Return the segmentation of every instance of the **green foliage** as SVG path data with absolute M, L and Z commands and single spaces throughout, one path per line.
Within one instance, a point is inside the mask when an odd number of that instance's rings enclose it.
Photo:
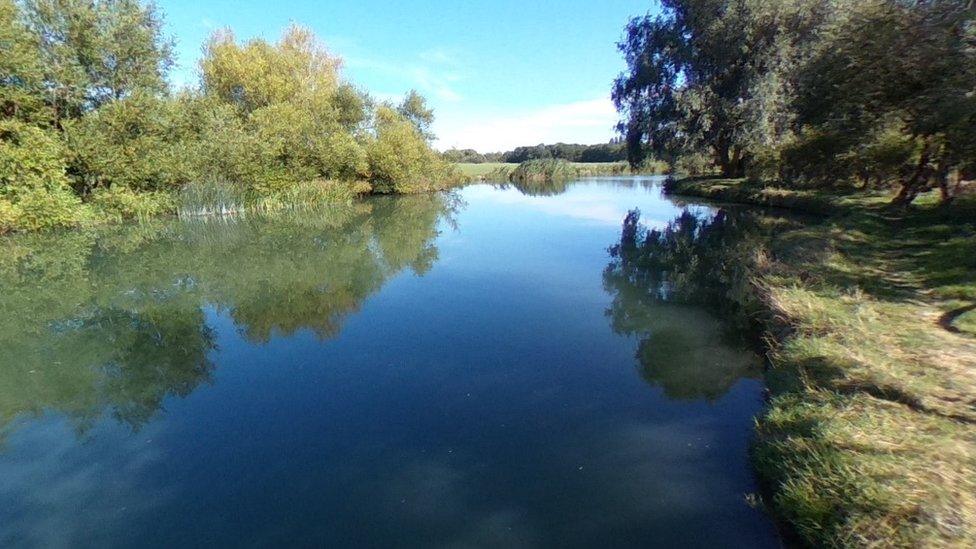
M 65 123 L 65 139 L 70 155 L 70 171 L 76 175 L 76 184 L 86 190 L 119 186 L 138 191 L 176 190 L 194 177 L 195 135 L 184 119 L 183 102 L 138 93 L 129 97 L 108 103 L 78 120 Z
M 43 97 L 38 93 L 42 86 L 43 74 L 37 41 L 23 22 L 18 6 L 14 0 L 0 0 L 0 50 L 3 54 L 0 58 L 0 116 L 30 121 L 41 121 L 49 118 Z
M 415 90 L 410 90 L 404 99 L 397 107 L 397 112 L 407 120 L 412 123 L 417 130 L 429 141 L 435 137 L 430 132 L 430 127 L 434 120 L 434 114 L 432 109 L 427 106 L 426 99 Z
M 43 71 L 46 91 L 52 99 L 55 120 L 79 116 L 110 101 L 121 99 L 136 91 L 162 92 L 165 88 L 165 76 L 172 63 L 172 43 L 164 37 L 162 19 L 154 4 L 133 0 L 100 0 L 89 2 L 79 2 L 71 0 L 24 0 L 25 21 L 38 45 Z
M 22 122 L 11 120 L 0 120 L 0 196 L 16 197 L 22 192 L 32 190 L 59 190 L 67 187 L 66 167 L 63 148 L 56 134 Z
M 482 164 L 488 162 L 486 156 L 472 149 L 459 150 L 454 148 L 445 151 L 441 154 L 442 158 L 447 161 L 458 164 Z
M 365 119 L 366 102 L 357 91 L 340 80 L 338 59 L 331 57 L 308 29 L 292 25 L 275 45 L 256 39 L 239 46 L 229 31 L 216 33 L 207 45 L 201 67 L 203 74 L 203 91 L 217 106 L 210 109 L 203 139 L 205 151 L 202 155 L 208 165 L 201 172 L 252 185 L 257 193 L 276 193 L 300 182 L 321 178 L 351 181 L 368 176 L 366 152 L 354 133 Z
M 440 158 L 428 145 L 424 137 L 414 124 L 389 107 L 380 107 L 376 114 L 375 137 L 368 142 L 367 153 L 370 170 L 378 192 L 391 192 L 404 193 L 421 192 L 440 189 L 460 179 L 453 167 Z
M 155 216 L 175 212 L 175 201 L 173 195 L 169 193 L 151 192 L 136 192 L 126 187 L 118 186 L 107 189 L 98 189 L 90 195 L 88 202 L 94 209 L 95 215 L 105 220 L 118 221 L 134 219 L 145 220 Z
M 613 98 L 624 119 L 620 125 L 633 163 L 652 153 L 671 162 L 690 156 L 706 155 L 724 177 L 750 176 L 809 186 L 844 186 L 855 183 L 863 187 L 901 185 L 896 202 L 909 203 L 923 191 L 939 186 L 943 200 L 952 200 L 955 191 L 949 180 L 971 178 L 976 161 L 976 138 L 971 130 L 976 121 L 976 54 L 972 2 L 912 2 L 833 0 L 772 1 L 758 0 L 665 0 L 661 14 L 633 19 L 620 46 L 629 67 L 614 85 Z
M 498 153 L 501 161 L 509 163 L 521 163 L 529 160 L 550 159 L 560 159 L 572 162 L 593 163 L 600 163 L 625 161 L 627 157 L 624 144 L 619 142 L 613 142 L 604 144 L 589 145 L 558 143 L 550 145 L 543 144 L 527 147 L 518 147 L 510 151 Z
M 790 65 L 824 12 L 817 0 L 793 2 L 694 0 L 664 0 L 661 15 L 636 18 L 628 25 L 626 38 L 618 45 L 628 64 L 628 72 L 618 77 L 613 90 L 613 99 L 624 117 L 620 129 L 625 138 L 631 163 L 637 164 L 649 154 L 668 160 L 689 153 L 709 154 L 724 176 L 740 176 L 759 143 L 776 138 L 788 120 L 776 95 L 781 91 L 775 69 Z
M 18 121 L 0 121 L 0 206 L 0 233 L 16 229 L 41 230 L 75 227 L 88 218 L 80 199 L 69 189 L 61 143 L 51 133 Z
M 72 0 L 0 0 L 0 41 L 5 53 L 0 59 L 0 198 L 4 199 L 3 230 L 60 227 L 90 221 L 142 218 L 175 210 L 188 213 L 227 213 L 249 208 L 268 210 L 320 204 L 329 200 L 343 201 L 366 192 L 416 192 L 444 188 L 459 176 L 431 150 L 428 141 L 433 114 L 419 94 L 411 91 L 397 111 L 383 106 L 377 111 L 365 95 L 341 79 L 338 59 L 330 55 L 307 28 L 290 26 L 276 44 L 258 38 L 239 45 L 230 31 L 216 32 L 204 48 L 201 89 L 169 94 L 163 79 L 170 65 L 171 43 L 163 37 L 161 20 L 153 4 L 132 0 L 101 0 L 80 3 Z M 42 189 L 52 194 L 46 198 L 33 191 Z M 39 211 L 25 211 L 28 204 L 37 206 Z M 71 201 L 69 187 L 77 194 Z M 78 196 L 90 203 L 83 207 Z
M 87 213 L 82 207 L 81 201 L 72 191 L 65 189 L 50 190 L 32 189 L 19 194 L 15 204 L 18 212 L 15 218 L 15 224 L 18 229 L 33 231 L 69 228 L 77 227 L 89 219 Z
M 522 163 L 511 172 L 510 179 L 516 182 L 565 181 L 574 177 L 578 174 L 572 164 L 564 160 L 559 159 L 541 160 L 528 160 Z
M 17 222 L 20 216 L 20 212 L 19 208 L 4 198 L 0 198 L 0 234 L 4 234 L 14 230 L 17 228 Z
M 286 30 L 277 44 L 271 44 L 261 39 L 250 40 L 242 46 L 237 44 L 233 33 L 228 29 L 214 34 L 205 46 L 201 67 L 204 92 L 239 108 L 247 114 L 260 108 L 282 103 L 300 104 L 318 117 L 336 113 L 331 99 L 339 89 L 339 60 L 329 54 L 309 29 L 294 25 Z

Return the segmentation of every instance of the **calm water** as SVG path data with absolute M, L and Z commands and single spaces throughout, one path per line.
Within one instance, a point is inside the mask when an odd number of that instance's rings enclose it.
M 586 181 L 525 194 L 514 188 L 468 187 L 455 197 L 429 196 L 377 199 L 351 209 L 273 219 L 167 222 L 106 234 L 0 240 L 0 546 L 159 546 L 268 545 L 521 547 L 618 546 L 778 546 L 773 526 L 743 496 L 755 490 L 747 456 L 752 418 L 761 407 L 760 362 L 704 307 L 635 298 L 646 290 L 623 285 L 604 274 L 627 211 L 639 206 L 644 222 L 663 225 L 684 209 L 661 197 L 653 178 Z

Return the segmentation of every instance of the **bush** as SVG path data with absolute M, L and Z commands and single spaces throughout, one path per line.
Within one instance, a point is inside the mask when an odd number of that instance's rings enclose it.
M 679 174 L 693 176 L 708 175 L 718 173 L 716 167 L 712 158 L 706 155 L 698 154 L 686 154 L 677 159 L 671 172 Z
M 917 156 L 916 145 L 911 138 L 895 128 L 885 128 L 875 134 L 871 139 L 840 159 L 841 162 L 846 161 L 850 162 L 854 173 L 864 187 L 877 187 L 888 184 L 898 179 L 901 175 Z
M 122 187 L 142 191 L 154 191 L 179 188 L 193 178 L 193 165 L 191 159 L 196 156 L 194 145 L 196 140 L 185 118 L 186 102 L 142 94 L 138 94 L 125 99 L 111 102 L 77 120 L 65 124 L 65 139 L 71 152 L 70 163 L 72 172 L 76 178 L 76 187 L 85 191 L 106 187 Z
M 85 80 L 53 83 L 72 97 L 56 98 L 49 119 L 27 124 L 30 101 L 16 94 L 33 93 L 39 106 L 49 101 L 39 80 L 47 73 L 33 69 L 27 54 L 37 49 L 36 37 L 15 33 L 17 50 L 0 60 L 0 68 L 13 75 L 0 91 L 0 113 L 11 119 L 0 120 L 0 200 L 4 200 L 0 231 L 72 226 L 87 220 L 119 220 L 141 218 L 177 210 L 180 214 L 229 213 L 250 207 L 268 209 L 342 201 L 367 192 L 416 192 L 443 189 L 461 176 L 432 150 L 423 132 L 433 117 L 420 96 L 412 92 L 399 113 L 390 106 L 377 107 L 363 94 L 340 78 L 338 59 L 330 55 L 308 29 L 292 26 L 275 45 L 259 39 L 238 44 L 229 32 L 217 32 L 207 44 L 201 64 L 202 85 L 198 92 L 167 93 L 158 77 L 166 67 L 166 45 L 158 42 L 158 22 L 153 18 L 132 22 L 128 3 L 118 14 L 126 24 L 149 25 L 148 35 L 158 49 L 130 60 L 131 51 L 115 51 L 116 42 L 100 44 L 97 58 L 80 60 L 88 71 L 109 68 L 108 80 Z M 0 3 L 0 26 L 8 25 L 17 10 Z M 67 33 L 68 20 L 45 21 L 54 33 Z M 118 67 L 118 62 L 148 61 L 144 67 Z M 70 14 L 86 14 L 90 6 L 84 4 Z M 28 87 L 28 71 L 36 81 Z
M 0 234 L 4 234 L 12 231 L 17 228 L 17 221 L 20 215 L 19 208 L 7 200 L 0 198 Z
M 431 148 L 415 126 L 389 107 L 379 107 L 376 117 L 376 137 L 367 145 L 367 154 L 372 178 L 375 182 L 377 192 L 413 193 L 443 189 L 460 180 L 460 176 L 453 167 L 442 160 Z
M 15 197 L 22 192 L 34 190 L 57 190 L 67 188 L 68 181 L 65 172 L 65 164 L 63 150 L 56 136 L 37 127 L 13 120 L 2 120 L 0 124 L 0 196 Z
M 200 116 L 200 138 L 195 170 L 199 175 L 195 182 L 208 184 L 216 182 L 241 186 L 248 185 L 260 190 L 272 189 L 287 183 L 285 174 L 270 168 L 267 159 L 273 156 L 272 145 L 262 141 L 258 135 L 248 130 L 233 106 L 208 102 L 202 106 Z
M 65 172 L 63 149 L 56 137 L 42 129 L 17 121 L 0 121 L 0 233 L 15 230 L 40 230 L 78 226 L 85 218 L 80 199 L 70 190 Z
M 529 182 L 564 181 L 573 178 L 577 176 L 577 171 L 572 164 L 564 160 L 558 159 L 538 159 L 523 162 L 512 171 L 509 178 L 513 181 L 522 183 Z
M 89 200 L 90 205 L 94 208 L 95 214 L 104 219 L 114 221 L 118 221 L 134 219 L 144 219 L 163 214 L 175 212 L 175 199 L 171 194 L 156 192 L 144 192 L 138 193 L 124 187 L 114 187 L 110 189 L 99 189 L 92 194 Z
M 337 131 L 322 137 L 313 143 L 313 148 L 322 176 L 342 180 L 364 180 L 369 178 L 369 161 L 366 149 L 349 134 Z
M 368 174 L 368 160 L 365 151 L 352 135 L 336 122 L 315 117 L 315 113 L 300 105 L 283 103 L 255 110 L 248 119 L 248 127 L 253 130 L 263 145 L 261 162 L 266 169 L 283 174 L 277 181 L 280 185 L 321 178 L 330 178 L 350 180 L 365 178 Z
M 35 189 L 23 192 L 19 196 L 19 200 L 15 203 L 17 212 L 14 223 L 16 229 L 21 230 L 35 231 L 77 227 L 89 218 L 82 205 L 81 200 L 69 190 L 65 189 L 53 190 L 54 191 Z
M 796 186 L 814 186 L 837 181 L 849 180 L 853 173 L 850 162 L 837 162 L 837 157 L 850 149 L 844 137 L 833 133 L 809 130 L 804 132 L 793 141 L 782 146 L 779 153 L 781 165 L 780 174 L 784 182 Z

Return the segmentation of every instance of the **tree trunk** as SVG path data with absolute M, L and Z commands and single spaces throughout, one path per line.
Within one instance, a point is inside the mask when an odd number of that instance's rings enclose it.
M 731 170 L 731 163 L 728 144 L 724 139 L 720 138 L 717 144 L 714 146 L 716 161 L 720 169 L 721 175 L 724 177 L 732 177 Z
M 925 139 L 917 165 L 910 177 L 903 182 L 900 190 L 892 202 L 892 204 L 906 206 L 910 204 L 917 196 L 921 189 L 921 185 L 927 180 L 926 174 L 931 155 L 929 138 Z
M 935 177 L 940 190 L 941 203 L 946 204 L 952 201 L 953 197 L 949 184 L 949 167 L 948 162 L 943 155 L 939 162 Z
M 733 148 L 733 152 L 730 164 L 731 177 L 744 177 L 744 157 L 742 149 L 737 146 Z

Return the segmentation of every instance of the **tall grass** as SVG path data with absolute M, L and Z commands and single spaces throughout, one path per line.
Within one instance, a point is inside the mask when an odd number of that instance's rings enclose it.
M 246 194 L 242 187 L 223 181 L 211 180 L 191 183 L 182 188 L 178 195 L 177 202 L 177 212 L 180 217 L 220 216 L 234 215 L 242 213 L 246 210 Z
M 243 186 L 221 181 L 198 182 L 187 185 L 180 192 L 177 199 L 177 211 L 180 217 L 225 216 L 240 215 L 250 211 L 267 213 L 288 210 L 314 209 L 324 206 L 351 202 L 356 197 L 369 191 L 368 185 L 342 182 L 330 180 L 317 179 L 291 184 L 273 192 L 252 196 L 244 190 Z

